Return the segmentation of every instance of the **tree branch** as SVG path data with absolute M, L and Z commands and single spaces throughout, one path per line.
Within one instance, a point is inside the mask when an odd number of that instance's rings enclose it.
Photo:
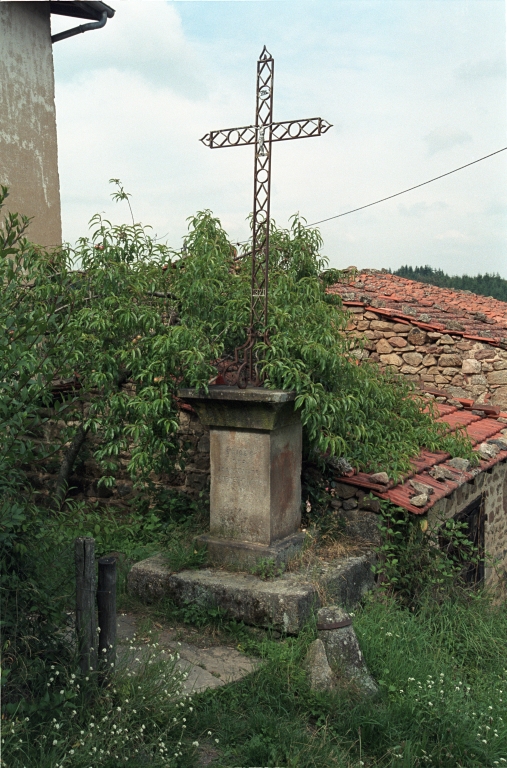
M 76 459 L 82 446 L 85 442 L 89 427 L 84 427 L 82 423 L 78 428 L 64 456 L 56 482 L 54 501 L 57 508 L 60 508 L 64 501 L 66 496 L 70 477 Z

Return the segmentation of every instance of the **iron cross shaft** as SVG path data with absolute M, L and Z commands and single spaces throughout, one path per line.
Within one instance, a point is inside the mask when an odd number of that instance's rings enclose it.
M 245 344 L 235 350 L 234 359 L 225 365 L 223 373 L 228 383 L 242 387 L 262 385 L 261 376 L 258 370 L 255 346 L 259 340 L 268 343 L 269 236 L 272 142 L 282 141 L 319 136 L 327 132 L 331 124 L 320 118 L 313 118 L 283 122 L 273 122 L 273 99 L 274 59 L 264 46 L 257 64 L 256 110 L 255 125 L 212 131 L 200 140 L 211 149 L 227 147 L 255 145 L 253 218 L 252 227 L 252 264 L 250 321 Z

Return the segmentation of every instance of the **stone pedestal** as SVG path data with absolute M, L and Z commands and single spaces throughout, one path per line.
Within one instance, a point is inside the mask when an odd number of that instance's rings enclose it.
M 301 516 L 301 484 L 302 428 L 299 414 L 294 411 L 295 393 L 259 388 L 240 389 L 224 386 L 210 386 L 208 395 L 199 394 L 195 389 L 181 389 L 179 396 L 194 407 L 202 423 L 210 427 L 211 486 L 210 491 L 210 534 L 199 538 L 207 544 L 210 561 L 214 564 L 235 567 L 252 567 L 261 559 L 273 560 L 277 565 L 285 561 L 299 549 L 304 537 L 299 531 Z

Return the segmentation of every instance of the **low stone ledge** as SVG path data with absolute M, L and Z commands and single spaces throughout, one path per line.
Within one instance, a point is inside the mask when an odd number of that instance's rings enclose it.
M 297 634 L 321 604 L 319 593 L 347 608 L 355 606 L 374 585 L 374 577 L 372 571 L 372 555 L 345 558 L 323 565 L 318 574 L 308 571 L 284 574 L 280 577 L 265 581 L 251 574 L 230 572 L 216 569 L 207 569 L 174 573 L 170 571 L 162 555 L 157 555 L 134 565 L 128 576 L 128 591 L 148 604 L 164 597 L 170 598 L 180 607 L 190 604 L 203 607 L 219 607 L 226 612 L 230 618 L 257 626 L 269 626 L 291 634 Z

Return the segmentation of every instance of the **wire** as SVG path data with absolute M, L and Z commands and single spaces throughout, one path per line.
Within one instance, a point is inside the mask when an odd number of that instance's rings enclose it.
M 329 221 L 349 214 L 367 208 L 423 186 L 461 170 L 506 150 L 507 150 L 507 146 L 492 153 L 445 173 L 424 182 L 411 187 L 404 190 L 371 203 L 359 207 L 337 215 L 333 216 L 305 225 L 305 227 L 309 227 Z
M 339 218 L 364 209 L 401 195 L 445 177 L 495 155 L 507 150 L 507 146 L 496 151 L 464 165 L 445 173 L 426 181 L 396 193 L 373 202 L 327 218 L 304 225 L 305 229 L 325 222 Z M 235 245 L 242 245 L 251 241 L 246 240 L 235 243 Z

